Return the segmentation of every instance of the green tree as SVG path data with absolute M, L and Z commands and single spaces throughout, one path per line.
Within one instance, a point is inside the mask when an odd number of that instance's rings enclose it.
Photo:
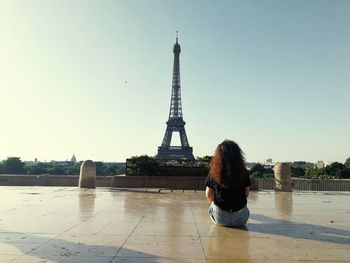
M 26 164 L 25 166 L 26 174 L 33 175 L 47 174 L 49 173 L 48 170 L 50 167 L 50 165 L 45 163 L 37 163 L 35 164 Z
M 118 166 L 118 173 L 116 174 L 126 174 L 126 166 L 122 165 L 123 166 Z
M 201 157 L 197 157 L 198 160 L 204 162 L 210 163 L 211 160 L 213 156 L 206 155 L 206 156 Z
M 250 174 L 252 175 L 257 172 L 262 175 L 265 171 L 265 169 L 263 165 L 259 164 L 254 164 L 250 170 Z M 258 175 L 257 173 L 256 175 Z
M 65 173 L 65 169 L 63 167 L 57 166 L 50 166 L 52 167 L 48 168 L 48 173 L 52 175 L 64 175 Z
M 67 167 L 65 170 L 65 174 L 70 175 L 79 175 L 80 173 L 80 169 L 82 162 L 82 161 L 75 163 L 71 166 Z
M 322 174 L 330 176 L 336 176 L 337 172 L 343 170 L 345 168 L 345 164 L 344 166 L 343 164 L 338 162 L 335 162 L 330 165 L 325 167 L 324 169 L 323 167 L 323 171 Z
M 346 168 L 350 168 L 350 157 L 348 158 L 347 158 L 344 164 Z
M 301 167 L 293 167 L 292 165 L 291 169 L 291 173 L 292 177 L 303 178 L 305 177 L 305 169 Z
M 96 176 L 104 176 L 105 174 L 105 172 L 106 168 L 103 162 L 97 161 L 99 162 L 95 162 L 96 168 Z
M 256 171 L 250 174 L 253 178 L 264 178 L 264 176 L 263 172 L 259 171 Z
M 345 168 L 336 172 L 336 177 L 342 179 L 350 179 L 350 168 Z
M 128 164 L 127 171 L 127 175 L 138 175 L 145 176 L 158 175 L 160 170 L 159 164 L 157 160 L 153 157 L 150 157 L 146 155 L 141 155 L 143 156 L 134 156 L 127 160 L 127 166 Z
M 274 178 L 274 173 L 268 172 L 269 173 L 264 173 L 263 176 L 263 178 Z
M 110 165 L 106 166 L 105 171 L 105 176 L 113 176 L 118 174 L 119 170 L 119 169 L 118 165 L 114 164 L 115 165 Z
M 118 165 L 114 164 L 106 164 L 102 162 L 95 162 L 96 168 L 96 175 L 99 176 L 112 176 L 118 174 Z
M 269 168 L 265 168 L 262 164 L 257 164 L 253 165 L 249 172 L 250 175 L 255 178 L 272 178 L 274 177 L 274 173 L 273 169 Z
M 322 174 L 322 169 L 314 168 L 306 168 L 305 173 L 305 177 L 309 179 L 313 179 L 318 177 L 318 176 Z
M 2 167 L 2 171 L 3 173 L 12 174 L 25 174 L 25 170 L 24 161 L 23 163 L 20 159 L 20 157 L 8 157 L 3 163 Z

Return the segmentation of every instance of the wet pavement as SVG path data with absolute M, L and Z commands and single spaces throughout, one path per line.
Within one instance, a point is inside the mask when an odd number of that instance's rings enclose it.
M 99 188 L 95 190 L 82 190 L 77 188 L 59 187 L 0 187 L 0 262 L 20 262 L 27 263 L 62 262 L 66 263 L 79 262 L 195 262 L 260 262 L 350 262 L 350 192 L 296 192 L 291 193 L 268 191 L 251 192 L 248 202 L 251 215 L 246 228 L 231 228 L 219 227 L 212 224 L 207 214 L 208 205 L 205 199 L 203 191 L 176 191 L 153 189 L 121 189 Z

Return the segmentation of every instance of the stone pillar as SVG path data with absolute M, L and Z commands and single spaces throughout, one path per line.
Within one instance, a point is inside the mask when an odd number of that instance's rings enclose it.
M 96 167 L 93 161 L 89 160 L 85 160 L 82 164 L 80 169 L 79 186 L 81 188 L 96 188 Z
M 291 172 L 290 165 L 287 163 L 283 163 L 279 162 L 275 165 L 274 169 L 275 183 L 275 190 L 280 191 L 292 191 L 292 187 Z

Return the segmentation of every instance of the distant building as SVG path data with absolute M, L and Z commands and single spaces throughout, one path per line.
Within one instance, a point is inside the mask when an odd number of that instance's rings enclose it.
M 254 165 L 259 164 L 255 162 L 248 162 L 247 161 L 246 166 L 249 171 Z
M 72 158 L 71 156 L 71 161 L 72 163 L 76 163 L 77 160 L 75 155 L 73 154 Z
M 271 158 L 266 160 L 266 164 L 273 164 L 273 160 Z
M 305 168 L 303 169 L 308 168 L 313 168 L 314 166 L 314 164 L 312 163 L 307 162 L 303 161 L 296 161 L 289 164 L 293 167 Z
M 65 167 L 70 167 L 72 164 L 72 162 L 68 161 L 59 161 L 51 160 L 50 163 L 51 165 L 63 167 L 67 168 Z
M 317 161 L 315 164 L 315 168 L 321 169 L 325 167 L 326 166 L 325 162 L 321 161 Z

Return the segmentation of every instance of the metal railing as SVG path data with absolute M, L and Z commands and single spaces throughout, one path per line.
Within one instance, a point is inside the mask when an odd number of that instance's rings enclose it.
M 293 188 L 294 190 L 315 191 L 350 191 L 350 179 L 308 179 L 292 178 Z M 257 189 L 273 190 L 275 186 L 275 178 L 265 178 L 263 179 L 255 179 L 257 184 Z

